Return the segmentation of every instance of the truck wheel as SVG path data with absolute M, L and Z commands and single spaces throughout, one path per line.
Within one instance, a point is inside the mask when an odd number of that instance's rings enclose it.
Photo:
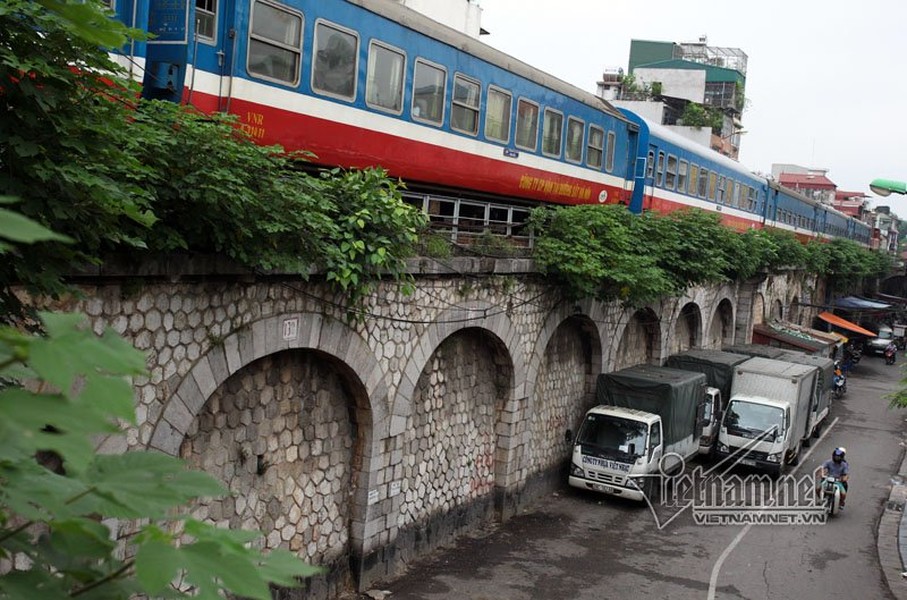
M 799 443 L 795 453 L 787 463 L 791 466 L 796 466 L 799 464 L 801 455 L 801 446 Z M 803 445 L 807 445 L 804 442 Z
M 814 438 L 818 438 L 821 436 L 822 424 L 821 422 L 817 424 L 816 425 L 813 431 L 812 436 Z

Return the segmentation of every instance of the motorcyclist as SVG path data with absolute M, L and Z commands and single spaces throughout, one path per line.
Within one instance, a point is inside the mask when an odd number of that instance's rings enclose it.
M 843 447 L 836 447 L 833 452 L 831 459 L 825 461 L 822 466 L 821 475 L 822 479 L 828 476 L 836 477 L 842 484 L 842 488 L 840 504 L 840 508 L 844 508 L 848 485 L 849 465 L 845 459 L 846 449 Z

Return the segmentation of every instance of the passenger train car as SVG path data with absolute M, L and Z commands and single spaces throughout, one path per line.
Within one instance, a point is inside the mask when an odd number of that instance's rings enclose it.
M 870 225 L 749 171 L 737 162 L 688 139 L 665 127 L 647 120 L 629 111 L 622 111 L 640 128 L 639 145 L 645 149 L 645 169 L 637 173 L 632 190 L 631 211 L 652 210 L 664 213 L 690 207 L 720 212 L 724 223 L 737 229 L 772 227 L 792 232 L 802 241 L 817 238 L 845 237 L 868 247 L 872 231 Z
M 127 65 L 142 78 L 144 96 L 191 104 L 205 111 L 236 113 L 244 130 L 258 142 L 313 152 L 319 165 L 350 167 L 380 166 L 407 183 L 407 199 L 422 206 L 434 224 L 456 233 L 489 231 L 519 238 L 530 208 L 543 204 L 626 204 L 631 211 L 669 211 L 689 205 L 721 213 L 725 224 L 742 229 L 769 226 L 792 230 L 804 237 L 844 235 L 858 240 L 864 231 L 852 219 L 753 175 L 736 163 L 539 70 L 390 0 L 114 0 L 118 17 L 131 26 L 151 32 L 153 39 L 123 49 Z

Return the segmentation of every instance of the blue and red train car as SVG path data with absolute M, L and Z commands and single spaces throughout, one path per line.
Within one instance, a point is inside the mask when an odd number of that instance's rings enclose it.
M 191 104 L 203 110 L 236 113 L 244 130 L 258 142 L 313 152 L 319 165 L 349 167 L 380 166 L 407 183 L 407 197 L 448 227 L 517 235 L 531 208 L 544 204 L 626 204 L 631 211 L 670 211 L 691 206 L 720 213 L 725 224 L 737 228 L 780 227 L 805 238 L 843 236 L 868 244 L 869 226 L 754 174 L 741 165 L 650 122 L 390 0 L 115 0 L 118 18 L 153 35 L 153 40 L 124 48 L 125 61 L 141 77 L 145 96 Z

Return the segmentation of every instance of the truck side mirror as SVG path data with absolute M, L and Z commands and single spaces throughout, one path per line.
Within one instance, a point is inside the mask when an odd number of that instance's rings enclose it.
M 564 439 L 565 443 L 570 443 L 573 439 L 573 433 L 571 429 L 567 429 L 565 432 Z

